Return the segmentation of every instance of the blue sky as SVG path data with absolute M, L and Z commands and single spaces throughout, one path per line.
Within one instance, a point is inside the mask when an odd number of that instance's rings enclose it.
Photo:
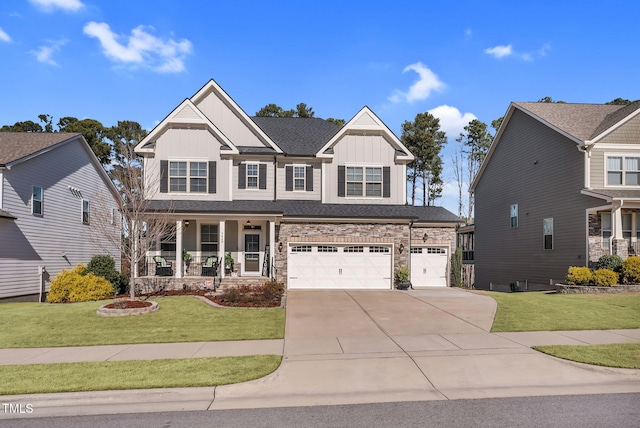
M 446 181 L 452 182 L 451 157 L 463 126 L 475 117 L 487 123 L 503 115 L 511 101 L 535 101 L 545 96 L 569 102 L 604 103 L 615 98 L 640 99 L 637 19 L 640 15 L 640 2 L 634 1 L 336 1 L 253 1 L 159 0 L 155 1 L 89 0 L 3 0 L 0 5 L 0 78 L 1 84 L 0 125 L 36 119 L 38 114 L 97 119 L 108 127 L 120 120 L 135 120 L 148 130 L 213 77 L 250 116 L 266 104 L 275 103 L 288 110 L 301 102 L 313 107 L 317 116 L 349 119 L 366 104 L 399 136 L 403 121 L 413 119 L 417 113 L 429 111 L 438 117 L 450 140 L 443 153 Z M 439 203 L 456 213 L 455 187 L 450 183 Z

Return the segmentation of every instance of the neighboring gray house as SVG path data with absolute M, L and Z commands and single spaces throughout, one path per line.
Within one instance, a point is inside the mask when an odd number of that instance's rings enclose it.
M 593 266 L 602 254 L 617 254 L 625 258 L 630 254 L 640 254 L 640 101 L 627 106 L 553 103 L 512 103 L 472 186 L 475 197 L 475 262 L 476 288 L 503 288 L 517 281 L 521 288 L 548 288 L 553 283 L 563 281 L 569 266 Z
M 179 105 L 135 148 L 144 157 L 145 179 L 154 211 L 171 211 L 176 223 L 175 237 L 159 240 L 156 251 L 150 254 L 146 270 L 139 275 L 173 274 L 178 285 L 188 282 L 202 284 L 213 271 L 201 265 L 210 257 L 222 258 L 229 251 L 235 260 L 233 273 L 218 272 L 223 284 L 237 277 L 264 279 L 272 276 L 291 288 L 391 289 L 395 271 L 401 266 L 410 267 L 414 286 L 447 286 L 449 282 L 449 255 L 455 244 L 455 229 L 459 218 L 441 207 L 415 207 L 406 205 L 406 167 L 414 156 L 369 108 L 364 107 L 344 127 L 316 118 L 249 117 L 212 79 L 193 96 Z M 158 271 L 150 257 L 164 255 L 172 266 Z M 186 270 L 181 255 L 184 249 L 193 257 Z
M 116 189 L 81 134 L 63 133 L 22 133 L 0 132 L 0 299 L 6 300 L 11 299 L 29 300 L 37 298 L 41 290 L 39 267 L 43 267 L 47 291 L 49 281 L 63 269 L 73 267 L 79 263 L 88 263 L 94 254 L 111 254 L 120 266 L 120 247 L 100 237 L 105 228 L 119 236 L 120 227 Z

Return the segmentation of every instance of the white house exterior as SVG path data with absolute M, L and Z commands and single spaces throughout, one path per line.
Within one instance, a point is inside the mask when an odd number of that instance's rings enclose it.
M 394 273 L 401 266 L 411 267 L 413 286 L 447 286 L 449 282 L 449 255 L 455 245 L 455 228 L 459 218 L 441 207 L 415 207 L 406 205 L 406 166 L 414 156 L 369 108 L 364 107 L 343 128 L 319 118 L 250 117 L 229 97 L 215 81 L 211 80 L 193 96 L 179 105 L 135 148 L 144 158 L 145 181 L 152 195 L 151 212 L 171 211 L 176 223 L 176 237 L 157 243 L 157 250 L 149 255 L 163 255 L 172 265 L 170 273 L 181 282 L 203 282 L 201 264 L 210 255 L 222 260 L 229 251 L 235 260 L 233 277 L 275 278 L 291 289 L 330 288 L 359 289 L 392 289 Z M 141 276 L 154 276 L 154 262 L 150 260 Z M 184 249 L 193 257 L 186 270 L 181 256 Z M 230 275 L 219 269 L 223 283 Z
M 48 291 L 49 282 L 62 270 L 73 267 L 79 263 L 88 263 L 92 256 L 98 254 L 110 254 L 120 266 L 120 247 L 100 237 L 102 225 L 98 225 L 97 217 L 101 211 L 115 214 L 109 226 L 115 231 L 120 230 L 116 189 L 81 134 L 61 133 L 20 133 L 0 132 L 0 299 L 15 299 L 28 300 L 37 299 L 41 291 Z M 44 278 L 45 290 L 41 290 L 41 278 Z

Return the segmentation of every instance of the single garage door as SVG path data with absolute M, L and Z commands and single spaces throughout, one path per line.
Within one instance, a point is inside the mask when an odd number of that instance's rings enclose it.
M 289 245 L 288 264 L 288 288 L 293 289 L 390 289 L 392 285 L 391 247 L 382 245 L 343 244 L 339 245 L 326 244 L 318 245 L 294 245 Z
M 413 287 L 442 286 L 447 287 L 447 276 L 448 253 L 447 248 L 437 247 L 411 247 L 411 282 Z

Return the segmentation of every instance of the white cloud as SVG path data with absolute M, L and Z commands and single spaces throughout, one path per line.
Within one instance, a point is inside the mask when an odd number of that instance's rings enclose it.
M 51 65 L 56 66 L 58 65 L 54 59 L 52 58 L 54 54 L 60 51 L 61 47 L 67 43 L 66 39 L 55 41 L 49 41 L 47 45 L 39 47 L 36 51 L 30 51 L 30 53 L 34 55 L 38 61 L 42 63 Z
M 505 57 L 512 55 L 513 52 L 512 45 L 503 46 L 499 45 L 492 48 L 488 48 L 484 50 L 484 52 L 499 59 Z
M 551 49 L 551 47 L 550 43 L 546 43 L 538 50 L 538 54 L 541 58 L 542 57 L 546 56 Z
M 433 90 L 440 90 L 444 88 L 445 84 L 430 69 L 420 62 L 406 66 L 403 72 L 414 71 L 419 75 L 420 79 L 412 85 L 406 93 L 399 90 L 395 90 L 393 95 L 388 98 L 390 102 L 397 103 L 404 101 L 411 103 L 415 101 L 427 99 Z
M 474 114 L 468 112 L 463 114 L 456 108 L 448 105 L 442 105 L 427 111 L 439 119 L 441 130 L 445 131 L 450 142 L 451 141 L 455 141 L 464 130 L 463 128 L 469 124 L 472 120 L 477 118 Z
M 104 23 L 90 22 L 84 28 L 84 33 L 99 40 L 105 55 L 114 62 L 151 68 L 155 71 L 165 73 L 177 73 L 185 70 L 184 59 L 192 51 L 192 45 L 190 41 L 185 39 L 176 42 L 172 39 L 163 40 L 152 35 L 147 30 L 153 30 L 152 27 L 139 26 L 133 29 L 130 36 L 120 36 L 112 32 L 108 24 Z M 120 43 L 119 39 L 123 39 L 128 43 L 124 44 Z
M 46 12 L 51 12 L 55 9 L 58 8 L 68 12 L 75 12 L 83 8 L 84 4 L 79 0 L 29 0 L 32 4 L 36 6 L 42 10 Z
M 0 28 L 0 41 L 3 41 L 8 43 L 12 40 L 10 36 Z

